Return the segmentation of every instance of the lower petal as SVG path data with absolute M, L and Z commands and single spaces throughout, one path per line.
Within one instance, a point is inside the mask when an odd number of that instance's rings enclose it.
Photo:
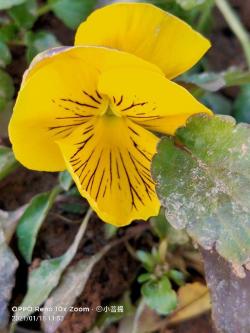
M 83 125 L 78 129 L 69 137 L 58 141 L 61 150 L 65 160 L 65 162 L 75 181 L 81 194 L 87 199 L 92 207 L 104 221 L 119 226 L 123 226 L 128 224 L 135 219 L 147 219 L 151 216 L 157 215 L 159 210 L 160 204 L 155 191 L 155 184 L 151 178 L 150 169 L 150 165 L 152 157 L 156 150 L 156 145 L 158 141 L 157 137 L 146 130 L 127 119 L 113 116 L 102 116 Z

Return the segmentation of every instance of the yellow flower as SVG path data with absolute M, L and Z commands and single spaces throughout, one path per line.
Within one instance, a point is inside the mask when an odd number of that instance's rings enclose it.
M 34 170 L 53 171 L 69 170 L 82 196 L 86 198 L 103 221 L 119 226 L 126 225 L 136 219 L 145 219 L 158 213 L 160 205 L 150 173 L 150 164 L 159 139 L 153 132 L 173 134 L 178 127 L 182 126 L 190 115 L 203 112 L 212 113 L 197 101 L 182 87 L 167 79 L 179 74 L 194 64 L 209 46 L 209 42 L 180 20 L 150 5 L 144 4 L 116 4 L 97 11 L 79 28 L 76 38 L 76 44 L 96 44 L 115 47 L 128 52 L 100 46 L 81 46 L 58 48 L 45 52 L 36 58 L 25 75 L 18 96 L 9 128 L 10 137 L 16 158 L 26 167 Z

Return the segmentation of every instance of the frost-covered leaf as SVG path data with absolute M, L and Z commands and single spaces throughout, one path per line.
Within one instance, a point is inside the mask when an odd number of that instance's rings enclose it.
M 26 205 L 19 207 L 17 210 L 13 211 L 6 211 L 0 210 L 0 229 L 1 227 L 4 233 L 6 242 L 9 243 L 12 237 L 15 232 L 17 224 L 20 218 L 24 212 L 26 208 Z
M 4 178 L 10 173 L 15 170 L 18 166 L 18 162 L 16 161 L 11 149 L 7 147 L 1 146 L 0 147 L 0 181 Z
M 19 222 L 17 229 L 18 248 L 24 258 L 25 258 L 26 262 L 31 263 L 32 255 L 36 240 L 39 230 L 49 211 L 59 191 L 57 187 L 50 192 L 38 194 L 37 196 L 33 197 L 31 201 L 27 207 Z
M 42 261 L 39 267 L 32 270 L 29 275 L 28 280 L 28 290 L 19 308 L 14 314 L 18 317 L 25 317 L 34 312 L 36 307 L 41 305 L 48 297 L 52 290 L 57 286 L 63 272 L 75 255 L 78 247 L 86 228 L 89 219 L 91 215 L 91 210 L 89 210 L 84 219 L 72 244 L 66 252 L 62 256 L 55 258 L 47 260 Z
M 204 260 L 207 283 L 211 293 L 212 303 L 212 311 L 213 319 L 218 330 L 218 332 L 233 333 L 245 333 L 249 332 L 250 322 L 249 310 L 250 308 L 250 272 L 241 267 L 237 267 L 242 271 L 242 276 L 239 278 L 239 272 L 233 272 L 231 265 L 214 251 L 210 251 L 202 250 Z
M 18 266 L 18 262 L 13 253 L 6 243 L 4 232 L 0 227 L 0 331 L 4 329 L 7 325 L 9 316 L 8 309 L 9 301 L 11 297 L 11 293 L 15 282 L 15 273 Z
M 144 296 L 145 302 L 149 307 L 153 309 L 158 313 L 164 315 L 171 313 L 175 309 L 177 305 L 177 299 L 175 291 L 172 288 L 171 284 L 169 280 L 166 276 L 162 276 L 159 280 L 153 281 L 149 281 L 144 284 L 141 289 L 142 295 Z
M 198 282 L 193 283 L 189 283 L 183 286 L 179 289 L 177 294 L 178 300 L 178 306 L 176 310 L 169 319 L 169 323 L 172 324 L 180 322 L 185 320 L 190 319 L 203 313 L 211 309 L 210 298 L 208 288 L 204 285 Z
M 235 121 L 230 117 L 221 117 L 217 116 L 211 117 L 199 115 L 191 118 L 187 123 L 186 127 L 179 129 L 176 134 L 176 141 L 172 138 L 163 138 L 158 147 L 158 152 L 154 159 L 152 168 L 153 176 L 157 183 L 157 191 L 163 205 L 166 209 L 166 215 L 170 223 L 177 229 L 186 229 L 190 236 L 204 248 L 210 249 L 214 246 L 221 255 L 232 262 L 243 264 L 250 259 L 250 172 L 250 130 L 248 125 L 244 124 L 235 125 Z
M 55 332 L 62 321 L 63 321 L 71 306 L 73 306 L 77 298 L 83 291 L 91 273 L 94 266 L 103 256 L 110 248 L 110 246 L 106 246 L 100 251 L 96 254 L 89 258 L 83 259 L 79 261 L 74 265 L 69 268 L 63 276 L 61 281 L 57 288 L 53 291 L 43 307 L 47 308 L 51 308 L 53 311 L 43 313 L 46 318 L 43 324 L 44 332 L 47 333 L 51 333 Z M 61 319 L 53 322 L 48 319 L 51 315 Z M 61 311 L 57 310 L 60 309 Z

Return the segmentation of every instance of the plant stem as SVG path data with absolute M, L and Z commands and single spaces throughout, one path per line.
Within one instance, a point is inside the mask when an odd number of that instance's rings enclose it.
M 77 233 L 75 239 L 73 243 L 64 255 L 67 258 L 65 262 L 67 262 L 65 266 L 66 267 L 69 263 L 76 252 L 83 236 L 87 227 L 88 223 L 93 211 L 91 210 L 93 209 L 89 208 L 83 220 L 82 221 Z M 73 255 L 69 256 L 69 254 L 70 253 Z
M 241 22 L 240 19 L 232 8 L 227 1 L 228 0 L 215 0 L 217 6 L 223 15 L 229 26 L 232 30 L 239 40 L 241 44 L 244 51 L 248 66 L 250 69 L 250 39 L 248 33 Z
M 161 241 L 159 245 L 159 254 L 161 263 L 164 264 L 166 260 L 166 256 L 168 245 L 168 243 L 167 238 L 165 238 L 162 240 Z
M 204 32 L 206 25 L 208 21 L 211 16 L 211 13 L 214 6 L 215 5 L 214 0 L 210 0 L 208 1 L 207 1 L 205 6 L 199 18 L 197 25 L 197 30 L 200 32 Z
M 139 303 L 134 317 L 134 320 L 132 328 L 132 333 L 138 333 L 139 323 L 140 318 L 145 308 L 145 303 L 143 298 L 142 298 Z
M 51 191 L 50 198 L 52 203 L 54 203 L 54 200 L 55 202 L 57 196 L 62 190 L 60 186 L 58 185 L 56 185 Z
M 40 7 L 39 8 L 37 11 L 37 16 L 40 16 L 45 14 L 51 10 L 52 9 L 52 5 L 50 4 L 46 4 Z

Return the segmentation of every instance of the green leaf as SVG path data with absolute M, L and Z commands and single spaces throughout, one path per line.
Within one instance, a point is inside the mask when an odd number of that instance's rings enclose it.
M 140 250 L 139 249 L 136 253 L 138 260 L 140 260 L 143 264 L 145 268 L 149 271 L 153 271 L 155 264 L 155 262 L 153 256 L 148 252 Z
M 11 23 L 6 25 L 5 25 L 0 28 L 0 41 L 6 43 L 10 41 L 15 38 L 17 28 L 16 28 L 15 24 Z
M 157 236 L 161 239 L 162 239 L 166 238 L 168 231 L 168 223 L 165 216 L 164 209 L 161 209 L 159 215 L 151 218 L 150 221 L 152 227 Z
M 44 313 L 45 319 L 43 322 L 44 332 L 55 332 L 69 311 L 70 307 L 74 305 L 77 298 L 83 291 L 85 287 L 93 268 L 98 261 L 105 255 L 110 248 L 110 245 L 107 245 L 97 253 L 89 258 L 83 259 L 79 261 L 68 269 L 63 276 L 61 281 L 57 288 L 53 291 L 43 307 L 52 309 L 52 311 L 48 311 Z M 60 318 L 60 320 L 52 321 L 48 319 L 55 315 L 55 318 Z
M 24 3 L 27 0 L 1 0 L 0 5 L 0 10 L 7 9 L 8 9 L 14 6 Z
M 244 85 L 248 83 L 250 83 L 250 71 L 246 71 L 246 72 L 239 70 L 229 70 L 225 72 L 224 73 L 224 77 L 226 84 L 227 87 L 242 85 Z
M 193 84 L 205 90 L 206 91 L 215 92 L 223 88 L 228 87 L 243 85 L 250 83 L 250 71 L 244 72 L 244 71 L 228 69 L 230 70 L 222 72 L 217 73 L 213 72 L 207 72 L 195 74 L 184 74 L 179 77 L 177 81 Z
M 36 307 L 41 305 L 48 297 L 52 290 L 58 285 L 61 275 L 76 254 L 77 249 L 86 229 L 88 221 L 93 211 L 89 210 L 84 219 L 72 244 L 66 252 L 62 256 L 55 258 L 47 260 L 42 261 L 39 267 L 32 270 L 29 275 L 28 280 L 28 290 L 19 308 L 14 314 L 18 317 L 25 317 L 29 315 L 34 312 Z M 11 327 L 15 326 L 14 322 Z
M 0 181 L 17 168 L 19 164 L 18 163 L 17 161 L 16 161 L 11 149 L 3 146 L 0 146 Z
M 140 275 L 139 275 L 137 280 L 139 283 L 143 283 L 151 279 L 151 274 L 149 273 L 144 273 Z
M 172 290 L 171 284 L 166 276 L 163 276 L 160 280 L 154 281 L 150 281 L 144 284 L 141 289 L 142 295 L 144 296 L 145 302 L 148 306 L 155 310 L 158 314 L 166 315 L 172 312 L 176 308 L 177 304 L 177 298 L 176 294 L 174 290 Z
M 72 186 L 72 188 L 68 189 L 70 190 L 66 192 L 65 195 L 65 196 L 70 197 L 78 197 L 82 198 L 81 193 L 80 195 L 79 191 L 76 186 Z
M 242 87 L 240 93 L 237 98 L 234 105 L 234 116 L 238 122 L 245 122 L 250 123 L 250 84 L 249 84 Z
M 37 8 L 38 10 L 37 1 L 35 0 L 26 0 L 23 4 L 13 7 L 8 11 L 9 14 L 19 28 L 23 28 L 28 29 L 32 28 L 33 25 L 37 18 Z
M 18 248 L 24 258 L 25 258 L 26 262 L 30 263 L 32 259 L 32 255 L 36 240 L 39 230 L 56 198 L 56 197 L 59 192 L 58 188 L 56 188 L 50 192 L 40 194 L 34 197 L 26 209 L 19 222 L 17 229 Z
M 59 173 L 59 183 L 62 188 L 64 191 L 68 191 L 73 183 L 72 177 L 71 177 L 70 173 L 66 170 L 64 171 Z
M 177 230 L 167 221 L 164 208 L 161 208 L 159 215 L 150 219 L 151 224 L 154 231 L 158 236 L 161 239 L 167 238 L 167 242 L 171 245 L 182 245 L 188 242 L 189 238 L 187 234 L 184 230 Z
M 248 125 L 240 124 L 236 126 L 233 118 L 218 116 L 211 117 L 199 115 L 190 118 L 185 127 L 176 131 L 176 145 L 173 138 L 163 138 L 158 146 L 158 152 L 153 160 L 152 169 L 153 177 L 157 183 L 156 188 L 162 204 L 166 209 L 166 215 L 170 223 L 177 229 L 186 229 L 190 236 L 204 248 L 209 249 L 215 247 L 222 256 L 234 263 L 243 264 L 249 260 L 250 254 L 250 176 L 249 172 L 250 168 L 250 130 Z
M 61 207 L 62 211 L 66 213 L 77 214 L 81 215 L 85 213 L 87 210 L 86 204 L 85 206 L 84 203 L 80 203 L 74 202 L 70 203 L 64 202 Z
M 209 91 L 213 92 L 217 91 L 226 86 L 226 82 L 223 75 L 220 73 L 208 72 L 206 72 L 202 73 L 189 75 L 185 74 L 178 79 L 181 81 L 183 80 L 185 83 L 189 83 L 194 84 L 199 87 L 205 90 L 205 91 Z
M 11 100 L 14 94 L 14 86 L 12 78 L 7 73 L 0 69 L 0 112 L 4 110 L 8 102 L 9 101 Z
M 106 240 L 107 239 L 109 239 L 116 235 L 119 229 L 119 228 L 113 225 L 105 223 L 104 228 L 104 232 Z
M 86 18 L 95 7 L 95 6 L 97 2 L 96 0 L 83 0 L 85 1 L 79 0 L 49 0 L 49 4 L 50 4 L 53 11 L 56 16 L 63 21 L 65 25 L 72 29 L 75 29 L 82 21 L 86 19 Z
M 27 46 L 26 55 L 27 61 L 29 62 L 39 53 L 45 50 L 50 48 L 59 46 L 60 44 L 54 35 L 51 33 L 44 31 L 35 32 L 29 31 L 26 35 L 26 42 Z
M 158 247 L 154 246 L 153 247 L 151 251 L 151 256 L 154 263 L 154 265 L 160 264 L 161 262 L 161 257 L 160 252 Z M 164 238 L 163 240 L 160 244 L 162 244 L 163 248 L 165 248 L 166 251 L 166 247 L 163 244 L 165 243 L 166 245 L 166 241 Z M 159 245 L 160 248 L 161 245 Z
M 177 3 L 185 10 L 190 10 L 205 3 L 207 1 L 205 0 L 176 0 Z
M 173 269 L 168 272 L 168 277 L 173 281 L 179 286 L 181 286 L 185 284 L 185 275 L 181 272 L 177 270 Z
M 208 92 L 200 98 L 200 101 L 217 114 L 224 115 L 231 115 L 232 109 L 232 105 L 229 99 L 217 93 L 210 93 Z
M 4 42 L 0 41 L 0 67 L 4 67 L 9 64 L 10 64 L 11 60 L 11 55 L 10 51 L 8 47 Z

